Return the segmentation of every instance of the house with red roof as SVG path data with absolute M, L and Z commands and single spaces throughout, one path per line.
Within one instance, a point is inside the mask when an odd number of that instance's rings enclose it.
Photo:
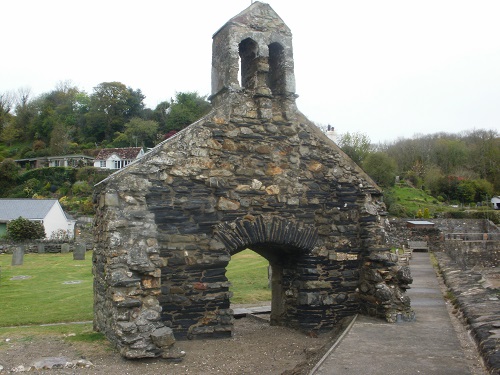
M 127 148 L 108 148 L 100 150 L 94 161 L 94 167 L 115 170 L 120 169 L 126 166 L 136 160 L 141 158 L 144 154 L 144 150 L 140 147 L 129 147 Z

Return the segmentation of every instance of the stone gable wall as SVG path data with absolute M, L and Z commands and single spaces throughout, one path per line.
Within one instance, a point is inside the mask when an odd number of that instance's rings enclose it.
M 159 145 L 141 159 L 112 175 L 97 186 L 94 197 L 97 210 L 94 225 L 95 240 L 94 267 L 95 328 L 105 333 L 126 358 L 170 356 L 173 339 L 232 336 L 233 327 L 230 282 L 224 274 L 232 255 L 248 247 L 266 258 L 272 269 L 272 324 L 285 325 L 309 332 L 331 329 L 343 318 L 362 312 L 393 321 L 414 318 L 404 291 L 411 279 L 408 269 L 397 265 L 397 259 L 388 252 L 382 220 L 385 208 L 379 199 L 380 192 L 372 180 L 311 122 L 296 109 L 295 102 L 291 33 L 268 5 L 257 2 L 229 22 L 214 38 L 214 92 L 211 99 L 215 109 L 203 118 Z M 235 82 L 238 65 L 238 48 L 242 49 L 244 43 L 245 84 L 242 88 Z
M 308 331 L 332 328 L 341 318 L 363 311 L 395 322 L 397 314 L 411 315 L 408 301 L 401 305 L 401 287 L 412 280 L 396 276 L 399 268 L 384 247 L 384 234 L 380 214 L 384 207 L 378 200 L 379 193 L 359 168 L 309 122 L 282 118 L 260 119 L 251 100 L 245 105 L 238 102 L 235 107 L 221 108 L 158 147 L 140 161 L 112 176 L 97 187 L 96 244 L 94 258 L 96 327 L 124 347 L 123 354 L 127 357 L 156 355 L 164 349 L 153 346 L 146 330 L 171 329 L 176 337 L 229 336 L 232 332 L 232 312 L 229 304 L 231 295 L 225 269 L 233 254 L 248 247 L 264 256 L 282 272 L 282 309 L 271 318 L 277 324 L 284 324 Z M 223 115 L 232 109 L 239 114 L 234 120 Z M 358 290 L 361 277 L 363 288 Z

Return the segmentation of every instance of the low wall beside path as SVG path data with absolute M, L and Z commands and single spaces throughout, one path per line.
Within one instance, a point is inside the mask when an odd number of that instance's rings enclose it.
M 439 267 L 445 283 L 450 292 L 453 303 L 461 313 L 470 332 L 476 343 L 485 364 L 491 374 L 500 374 L 500 322 L 499 318 L 500 306 L 499 294 L 500 290 L 500 285 L 498 281 L 499 272 L 492 268 L 484 268 L 478 267 L 465 269 L 444 252 L 436 252 L 435 255 L 438 261 Z

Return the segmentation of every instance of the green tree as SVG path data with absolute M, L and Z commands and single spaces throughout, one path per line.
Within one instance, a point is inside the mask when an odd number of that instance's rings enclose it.
M 424 184 L 427 190 L 428 189 L 432 194 L 437 195 L 439 195 L 439 191 L 440 181 L 443 177 L 443 174 L 441 170 L 438 166 L 434 165 L 430 165 L 427 169 L 424 176 Z
M 51 133 L 55 127 L 59 125 L 66 129 L 75 129 L 83 123 L 83 116 L 89 108 L 86 104 L 89 100 L 88 96 L 70 83 L 68 82 L 62 82 L 57 85 L 55 89 L 48 93 L 43 94 L 34 100 L 33 104 L 36 108 L 37 115 L 33 121 L 31 130 L 32 138 L 42 140 L 49 144 L 52 138 Z M 72 139 L 74 133 L 72 132 Z
M 0 196 L 8 196 L 7 194 L 10 189 L 16 186 L 20 169 L 13 159 L 8 158 L 0 162 Z
M 352 133 L 347 132 L 339 137 L 338 145 L 351 159 L 359 165 L 363 165 L 362 164 L 364 160 L 370 152 L 371 148 L 370 138 L 365 134 L 356 132 Z
M 494 184 L 496 191 L 500 190 L 500 177 L 498 171 L 498 167 L 500 164 L 500 138 L 498 132 L 491 130 L 475 130 L 464 136 L 470 150 L 470 156 L 467 160 L 466 166 L 478 173 L 478 174 L 481 179 L 486 179 Z
M 14 142 L 19 138 L 21 133 L 14 121 L 11 121 L 4 124 L 0 134 L 0 139 L 8 145 L 10 146 Z
M 363 164 L 363 168 L 374 180 L 378 184 L 384 187 L 389 187 L 394 185 L 395 181 L 397 166 L 396 162 L 384 152 L 375 152 L 367 155 L 365 160 Z
M 12 117 L 11 110 L 13 109 L 14 99 L 14 95 L 10 92 L 3 92 L 5 93 L 0 93 L 0 131 L 1 133 L 4 127 L 7 123 L 11 122 L 13 115 Z
M 474 184 L 471 180 L 464 180 L 459 183 L 457 187 L 457 198 L 460 202 L 465 203 L 469 203 L 474 202 L 475 198 L 476 192 Z
M 433 156 L 436 165 L 439 165 L 443 171 L 443 172 L 448 174 L 455 172 L 455 169 L 459 167 L 464 165 L 466 161 L 468 156 L 468 152 L 466 144 L 462 140 L 458 139 L 438 139 L 435 143 L 434 147 Z
M 36 115 L 36 109 L 33 105 L 31 98 L 31 90 L 28 88 L 22 88 L 18 90 L 18 95 L 17 104 L 15 110 L 15 125 L 19 133 L 19 138 L 25 141 L 28 141 L 32 139 L 31 135 L 29 131 L 32 125 L 32 122 Z
M 51 133 L 50 140 L 50 149 L 52 155 L 62 155 L 67 154 L 70 149 L 71 145 L 71 129 L 70 129 L 62 124 L 56 124 Z
M 124 137 L 119 137 L 122 143 L 125 139 L 127 144 L 124 146 L 143 146 L 150 147 L 154 146 L 157 136 L 159 124 L 155 121 L 149 120 L 143 120 L 137 117 L 132 119 L 127 123 L 125 125 Z
M 472 181 L 475 191 L 474 202 L 481 202 L 494 195 L 494 187 L 492 183 L 484 179 L 476 179 Z
M 152 119 L 156 121 L 159 125 L 159 129 L 163 132 L 167 132 L 166 124 L 168 116 L 170 106 L 170 102 L 166 101 L 159 103 L 154 110 L 152 115 Z
M 170 106 L 166 112 L 165 128 L 164 131 L 173 130 L 180 130 L 193 123 L 211 110 L 211 104 L 206 100 L 206 96 L 201 96 L 196 92 L 189 92 L 183 93 L 182 92 L 176 94 L 175 100 L 171 100 Z
M 144 106 L 142 102 L 144 98 L 140 90 L 134 90 L 126 87 L 123 83 L 117 82 L 104 82 L 94 87 L 94 93 L 90 97 L 90 102 L 89 111 L 85 116 L 85 124 L 82 130 L 85 137 L 93 142 L 112 141 L 116 133 L 123 133 L 125 123 L 135 116 L 140 117 L 140 113 Z
M 31 221 L 22 217 L 17 218 L 19 219 L 11 220 L 7 225 L 7 236 L 14 241 L 20 241 L 37 239 L 46 238 L 45 230 L 42 222 L 35 221 Z

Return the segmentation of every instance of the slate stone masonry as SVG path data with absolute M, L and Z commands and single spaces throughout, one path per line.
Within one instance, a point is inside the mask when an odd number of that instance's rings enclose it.
M 141 159 L 116 173 L 95 187 L 96 214 L 94 224 L 94 328 L 105 333 L 126 358 L 171 356 L 174 339 L 231 336 L 233 332 L 230 283 L 225 274 L 232 255 L 248 247 L 266 258 L 272 267 L 272 324 L 289 326 L 309 332 L 330 329 L 344 317 L 363 312 L 392 321 L 413 318 L 409 300 L 403 293 L 411 279 L 408 269 L 400 267 L 385 245 L 385 233 L 382 225 L 385 208 L 380 199 L 381 193 L 372 180 L 296 108 L 291 32 L 269 5 L 257 2 L 229 21 L 214 36 L 214 56 L 212 78 L 212 112 L 156 147 Z M 237 79 L 240 59 L 242 70 L 241 85 Z

